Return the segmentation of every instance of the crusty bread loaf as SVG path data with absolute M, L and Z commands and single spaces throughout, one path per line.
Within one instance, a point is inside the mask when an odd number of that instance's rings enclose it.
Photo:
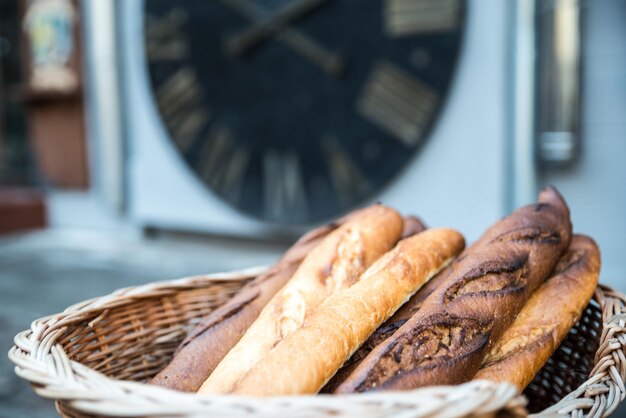
M 402 218 L 393 210 L 381 205 L 376 205 L 360 211 L 349 219 L 346 223 L 334 231 L 309 253 L 292 278 L 270 301 L 241 339 L 224 358 L 200 388 L 200 393 L 228 393 L 270 349 L 298 329 L 319 304 L 329 296 L 354 284 L 365 270 L 383 254 L 391 249 L 399 239 L 403 228 Z
M 337 222 L 317 228 L 304 235 L 285 253 L 281 259 L 266 272 L 253 280 L 243 288 L 230 300 L 210 314 L 192 330 L 178 348 L 170 363 L 152 379 L 150 383 L 181 391 L 196 392 L 221 360 L 238 341 L 270 299 L 293 275 L 303 259 L 325 237 L 348 219 L 351 214 Z
M 410 215 L 403 218 L 403 229 L 401 239 L 404 239 L 410 237 L 426 230 L 427 228 L 423 222 L 418 218 L 414 216 Z
M 418 311 L 427 297 L 442 284 L 447 269 L 444 269 L 429 281 L 414 295 L 390 318 L 379 327 L 376 330 L 343 365 L 324 387 L 320 392 L 323 393 L 333 393 L 341 383 L 349 377 L 354 370 L 360 363 L 371 351 L 385 340 L 393 335 L 404 323 Z
M 369 268 L 355 284 L 328 297 L 305 321 L 304 325 L 273 347 L 239 382 L 233 390 L 235 394 L 262 396 L 278 395 L 311 394 L 317 393 L 321 388 L 352 353 L 421 286 L 451 261 L 464 247 L 463 237 L 456 231 L 449 229 L 432 229 L 401 241 L 393 250 L 386 254 Z
M 274 294 L 291 278 L 303 259 L 322 239 L 357 213 L 357 210 L 332 223 L 317 228 L 305 234 L 266 272 L 243 287 L 233 298 L 202 320 L 187 336 L 177 349 L 170 363 L 152 379 L 150 383 L 181 391 L 196 392 L 218 364 L 242 336 Z M 419 219 L 413 216 L 406 216 L 404 220 L 403 238 L 422 232 L 426 228 Z
M 484 361 L 481 369 L 473 379 L 485 379 L 515 384 L 522 390 L 526 387 L 560 344 L 577 321 L 593 295 L 597 286 L 600 267 L 600 252 L 593 239 L 579 235 L 575 235 L 566 254 L 560 260 L 550 278 L 534 293 L 511 326 L 499 339 Z
M 343 365 L 320 391 L 320 393 L 332 393 L 352 372 L 358 365 L 376 346 L 389 337 L 417 311 L 426 297 L 430 295 L 439 285 L 442 281 L 443 270 L 420 288 L 394 315 L 377 328 L 374 332 Z M 404 218 L 404 227 L 403 238 L 421 232 L 427 228 L 423 222 L 414 216 L 408 216 Z
M 475 375 L 493 344 L 510 325 L 531 294 L 549 275 L 571 240 L 571 226 L 568 207 L 555 189 L 547 188 L 541 192 L 538 203 L 521 208 L 495 224 L 457 259 L 446 272 L 442 284 L 423 303 L 422 307 L 390 337 L 373 350 L 334 392 L 339 393 L 361 392 L 380 389 L 402 390 L 429 385 L 462 383 Z

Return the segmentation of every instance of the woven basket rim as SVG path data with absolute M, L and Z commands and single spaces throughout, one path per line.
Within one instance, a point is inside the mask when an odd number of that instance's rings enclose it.
M 110 294 L 74 304 L 60 313 L 46 316 L 32 322 L 30 329 L 17 333 L 8 357 L 15 365 L 15 374 L 31 383 L 35 392 L 45 398 L 69 402 L 72 408 L 83 413 L 110 416 L 168 416 L 187 417 L 208 415 L 240 417 L 283 416 L 287 417 L 332 415 L 337 416 L 404 416 L 409 409 L 412 417 L 457 417 L 487 414 L 506 409 L 511 416 L 524 416 L 526 401 L 514 386 L 486 381 L 472 381 L 461 385 L 428 387 L 406 392 L 386 392 L 350 395 L 329 395 L 258 398 L 235 396 L 204 396 L 176 391 L 153 385 L 111 378 L 69 358 L 60 345 L 55 343 L 55 337 L 74 323 L 93 317 L 95 313 L 122 307 L 142 299 L 171 295 L 181 291 L 204 287 L 217 282 L 247 280 L 263 272 L 268 267 L 262 266 L 238 271 L 194 276 L 168 281 L 155 282 L 117 290 Z M 601 417 L 610 415 L 625 397 L 626 358 L 624 354 L 626 345 L 626 296 L 604 285 L 599 285 L 594 296 L 602 311 L 604 327 L 595 361 L 595 367 L 587 381 L 556 404 L 534 416 L 552 416 L 556 414 Z

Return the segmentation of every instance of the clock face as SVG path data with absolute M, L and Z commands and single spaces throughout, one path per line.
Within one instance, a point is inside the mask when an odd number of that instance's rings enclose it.
M 211 190 L 240 211 L 256 218 L 275 222 L 308 223 L 330 217 L 357 205 L 378 192 L 409 162 L 433 124 L 448 91 L 460 48 L 464 18 L 464 1 L 457 0 L 145 0 L 145 42 L 150 81 L 156 105 L 171 140 L 188 165 Z

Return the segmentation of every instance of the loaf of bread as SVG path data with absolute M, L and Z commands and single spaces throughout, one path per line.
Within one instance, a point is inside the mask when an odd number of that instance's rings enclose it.
M 354 284 L 365 270 L 381 256 L 392 248 L 400 237 L 403 230 L 403 220 L 397 212 L 382 205 L 376 205 L 360 211 L 329 235 L 307 255 L 291 279 L 270 301 L 240 340 L 223 359 L 200 388 L 199 393 L 230 393 L 243 377 L 276 345 L 301 327 L 307 317 L 329 296 Z
M 324 238 L 353 215 L 351 214 L 337 222 L 314 229 L 301 237 L 283 256 L 280 260 L 263 274 L 246 285 L 230 300 L 210 314 L 192 330 L 178 348 L 170 363 L 152 379 L 150 383 L 181 391 L 196 392 L 221 360 L 239 340 L 243 334 L 257 317 L 264 306 L 293 275 L 303 259 Z
M 412 236 L 424 231 L 427 228 L 423 222 L 418 218 L 414 216 L 410 215 L 403 218 L 403 229 L 401 239 L 404 239 Z
M 414 295 L 390 318 L 382 324 L 344 364 L 323 388 L 320 393 L 333 393 L 342 382 L 350 376 L 353 371 L 360 363 L 371 351 L 385 340 L 390 337 L 411 317 L 419 310 L 422 305 L 424 300 L 436 289 L 440 286 L 442 282 L 448 267 L 439 273 L 429 281 Z
M 600 267 L 600 255 L 598 247 L 592 239 L 581 235 L 575 235 L 566 254 L 562 257 L 551 276 L 531 297 L 511 326 L 500 338 L 486 358 L 474 379 L 486 379 L 501 382 L 509 382 L 517 386 L 522 390 L 530 383 L 536 374 L 559 346 L 570 330 L 578 320 L 592 297 L 597 286 Z
M 191 331 L 177 349 L 170 363 L 152 379 L 150 383 L 176 390 L 191 392 L 196 392 L 227 353 L 239 340 L 243 334 L 257 317 L 262 309 L 280 288 L 291 278 L 303 259 L 322 239 L 357 213 L 357 210 L 332 223 L 317 228 L 304 235 L 266 272 L 243 287 L 233 298 L 210 314 L 195 327 Z M 406 216 L 404 222 L 403 237 L 407 237 L 423 231 L 426 227 L 416 216 Z
M 379 327 L 375 331 L 344 364 L 330 380 L 321 390 L 320 393 L 333 393 L 336 388 L 347 378 L 358 365 L 376 346 L 389 337 L 417 311 L 426 297 L 430 295 L 440 284 L 443 273 L 442 271 L 420 288 L 417 293 L 410 298 L 396 313 Z M 414 216 L 409 216 L 404 218 L 404 226 L 403 239 L 415 233 L 421 232 L 427 228 L 423 222 Z
M 464 242 L 462 235 L 452 229 L 431 229 L 399 242 L 397 246 L 371 266 L 355 284 L 330 296 L 307 318 L 302 326 L 271 349 L 238 383 L 232 392 L 236 394 L 261 396 L 307 394 L 316 394 L 351 354 L 422 285 L 453 260 L 463 250 Z
M 555 188 L 546 188 L 540 194 L 538 203 L 521 208 L 489 228 L 483 236 L 460 256 L 446 272 L 442 283 L 423 303 L 420 309 L 391 336 L 376 347 L 336 389 L 336 393 L 362 392 L 381 389 L 404 390 L 428 385 L 457 384 L 471 379 L 477 372 L 494 343 L 511 324 L 531 294 L 548 276 L 571 241 L 571 226 L 568 207 Z

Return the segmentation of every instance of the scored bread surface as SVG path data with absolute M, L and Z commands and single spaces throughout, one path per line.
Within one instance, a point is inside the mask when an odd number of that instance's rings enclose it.
M 382 205 L 374 205 L 355 214 L 343 225 L 331 233 L 316 247 L 309 253 L 291 279 L 270 301 L 240 340 L 224 358 L 200 388 L 199 393 L 230 393 L 240 380 L 278 343 L 301 327 L 307 316 L 311 314 L 319 304 L 332 294 L 354 284 L 365 270 L 381 256 L 392 248 L 399 239 L 403 229 L 402 217 L 396 211 Z
M 389 337 L 372 350 L 336 389 L 334 393 L 349 393 L 383 389 L 404 390 L 428 385 L 455 384 L 469 380 L 475 375 L 492 346 L 512 322 L 531 294 L 548 276 L 571 241 L 571 225 L 567 205 L 555 188 L 546 188 L 539 195 L 538 203 L 520 208 L 488 229 L 481 238 L 462 253 L 446 272 L 442 283 L 423 303 L 420 309 Z
M 349 219 L 350 214 L 337 222 L 319 227 L 303 235 L 292 247 L 288 249 L 280 260 L 263 274 L 253 280 L 245 286 L 230 300 L 212 312 L 193 328 L 177 349 L 170 363 L 153 378 L 150 383 L 176 390 L 190 392 L 196 392 L 206 379 L 228 352 L 239 340 L 249 326 L 258 316 L 261 310 L 278 290 L 291 278 L 306 255 L 321 242 L 323 238 Z
M 501 382 L 509 382 L 517 386 L 522 390 L 530 383 L 536 374 L 557 348 L 580 317 L 592 297 L 597 286 L 600 267 L 600 252 L 592 238 L 580 235 L 575 235 L 566 254 L 560 260 L 550 278 L 533 294 L 512 325 L 501 337 L 485 359 L 481 368 L 474 379 L 486 379 Z
M 422 285 L 450 262 L 464 247 L 463 237 L 456 231 L 449 229 L 432 229 L 401 241 L 396 247 L 371 266 L 354 285 L 330 296 L 306 320 L 303 326 L 279 343 L 236 385 L 234 394 L 262 396 L 277 395 L 313 394 L 321 388 L 352 353 Z
M 375 331 L 344 364 L 323 388 L 320 393 L 333 393 L 342 382 L 347 379 L 354 370 L 367 355 L 375 348 L 385 340 L 390 337 L 411 317 L 421 308 L 425 299 L 441 285 L 446 274 L 448 267 L 440 272 L 423 286 L 392 316 L 380 326 Z

